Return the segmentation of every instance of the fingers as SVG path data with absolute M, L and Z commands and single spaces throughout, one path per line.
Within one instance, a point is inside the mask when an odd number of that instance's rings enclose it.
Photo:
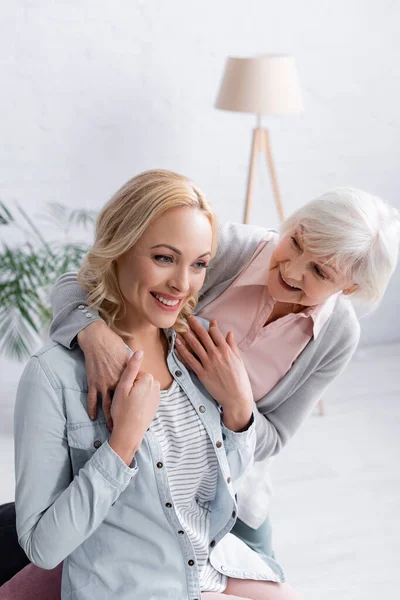
M 186 367 L 193 371 L 200 378 L 204 372 L 203 367 L 201 363 L 186 347 L 178 337 L 176 340 L 177 347 L 179 351 L 179 354 L 182 360 Z
M 226 338 L 226 341 L 229 346 L 236 356 L 240 358 L 241 357 L 240 352 L 235 339 L 232 331 L 229 331 Z
M 91 384 L 89 384 L 88 397 L 88 413 L 91 420 L 95 420 L 97 417 L 97 402 L 98 392 L 95 386 Z
M 216 320 L 212 320 L 211 319 L 208 333 L 216 346 L 220 346 L 225 344 L 225 339 L 223 335 L 219 329 Z
M 208 332 L 193 316 L 188 318 L 188 322 L 191 329 L 202 345 L 207 352 L 207 353 L 211 353 L 214 349 L 214 343 Z
M 191 351 L 197 356 L 201 363 L 202 363 L 204 367 L 207 360 L 207 352 L 202 344 L 197 337 L 193 332 L 189 330 L 189 331 L 181 335 Z
M 136 378 L 139 372 L 141 366 L 143 355 L 143 351 L 138 349 L 133 355 L 128 362 L 126 367 L 118 383 L 117 388 L 123 389 L 125 393 L 129 393 Z
M 113 426 L 113 424 L 111 414 L 111 405 L 112 401 L 111 390 L 107 390 L 106 394 L 102 394 L 102 406 L 103 412 L 105 416 L 107 427 L 110 432 L 112 432 Z

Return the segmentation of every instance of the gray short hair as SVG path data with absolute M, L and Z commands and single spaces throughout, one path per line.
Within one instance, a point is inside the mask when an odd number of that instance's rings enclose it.
M 327 258 L 327 263 L 334 263 L 337 268 L 360 287 L 353 295 L 366 304 L 373 305 L 381 300 L 397 263 L 400 240 L 400 216 L 398 211 L 379 198 L 354 188 L 335 188 L 308 203 L 291 215 L 282 225 L 282 234 L 300 226 L 304 227 L 303 238 L 308 249 L 319 257 Z

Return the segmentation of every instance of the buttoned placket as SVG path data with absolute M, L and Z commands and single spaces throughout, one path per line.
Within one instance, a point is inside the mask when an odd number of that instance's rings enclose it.
M 176 532 L 177 540 L 182 550 L 188 586 L 189 600 L 200 600 L 201 595 L 199 583 L 197 560 L 192 544 L 179 519 L 172 499 L 162 449 L 156 437 L 150 429 L 146 432 L 146 437 L 152 457 L 153 467 L 156 482 L 164 513 L 172 528 Z M 203 399 L 199 399 L 192 383 L 185 378 L 190 377 L 184 373 L 173 352 L 176 332 L 167 329 L 165 333 L 169 344 L 169 349 L 167 362 L 170 372 L 175 380 L 185 392 L 200 418 L 212 442 L 216 452 L 217 460 L 232 499 L 232 509 L 230 517 L 222 530 L 210 542 L 210 548 L 213 549 L 219 540 L 231 530 L 236 521 L 237 515 L 237 507 L 231 484 L 228 462 L 221 459 L 226 454 L 220 451 L 223 446 L 223 436 L 222 431 L 217 438 L 209 426 L 207 408 Z
M 185 566 L 186 578 L 188 585 L 188 600 L 200 600 L 201 594 L 199 584 L 198 570 L 195 552 L 191 542 L 180 521 L 176 511 L 172 498 L 165 466 L 165 461 L 161 447 L 156 437 L 150 429 L 146 434 L 146 437 L 152 458 L 154 474 L 160 498 L 165 516 L 175 533 L 178 542 L 181 548 Z

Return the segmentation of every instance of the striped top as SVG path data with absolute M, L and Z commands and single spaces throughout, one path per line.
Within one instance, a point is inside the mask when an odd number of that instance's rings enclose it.
M 152 423 L 151 428 L 161 445 L 171 493 L 177 515 L 192 544 L 196 558 L 201 591 L 224 592 L 227 583 L 226 576 L 215 570 L 209 561 L 210 527 L 210 517 L 209 504 L 215 498 L 218 474 L 218 462 L 210 439 L 194 408 L 185 393 L 175 380 L 170 388 L 161 392 L 160 404 Z

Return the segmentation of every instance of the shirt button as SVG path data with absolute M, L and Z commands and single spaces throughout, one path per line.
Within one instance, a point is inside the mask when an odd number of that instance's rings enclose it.
M 172 504 L 169 502 L 168 502 L 164 505 L 168 508 L 172 508 Z
M 183 535 L 184 535 L 184 531 L 183 530 L 179 530 L 178 533 L 178 534 Z
M 200 413 L 205 413 L 206 411 L 206 409 L 204 405 L 200 405 L 199 410 Z
M 210 547 L 214 547 L 216 544 L 215 540 L 212 540 L 210 543 Z
M 188 565 L 191 566 L 192 566 L 196 563 L 193 562 L 195 561 L 191 559 L 188 561 Z
M 231 477 L 229 477 L 228 476 L 227 481 L 228 484 L 231 483 Z
M 157 461 L 157 468 L 161 469 L 162 467 L 163 469 L 163 464 L 160 460 L 158 463 Z
M 222 443 L 219 439 L 216 443 L 216 447 L 219 448 L 223 447 L 222 446 Z
M 182 372 L 180 370 L 176 370 L 178 371 L 175 371 L 175 375 L 178 377 L 181 377 L 182 376 Z
M 85 306 L 81 304 L 81 305 L 78 306 L 79 311 L 80 310 L 82 310 L 86 307 Z
M 100 440 L 95 440 L 93 446 L 94 444 L 94 446 L 97 450 L 102 444 Z
M 90 314 L 89 311 L 86 315 L 87 318 L 91 318 L 93 316 L 91 312 Z

